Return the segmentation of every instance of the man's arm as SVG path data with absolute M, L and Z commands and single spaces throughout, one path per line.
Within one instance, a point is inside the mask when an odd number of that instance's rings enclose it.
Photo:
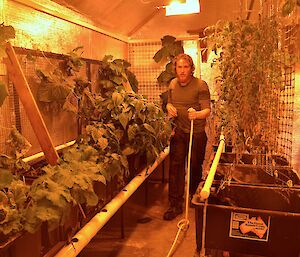
M 168 94 L 168 102 L 166 106 L 167 112 L 168 112 L 168 116 L 171 118 L 173 117 L 177 117 L 177 110 L 172 103 L 172 97 L 171 93 L 175 86 L 175 82 L 176 81 L 172 80 L 169 85 Z
M 193 109 L 190 111 L 189 112 L 188 116 L 190 120 L 201 119 L 206 119 L 210 114 L 211 109 L 210 108 L 210 94 L 208 86 L 206 82 L 202 80 L 199 84 L 199 103 L 202 109 L 201 111 L 196 111 Z
M 194 109 L 190 111 L 189 110 L 188 116 L 190 120 L 201 119 L 206 119 L 210 114 L 210 108 L 206 108 L 200 111 L 195 111 Z

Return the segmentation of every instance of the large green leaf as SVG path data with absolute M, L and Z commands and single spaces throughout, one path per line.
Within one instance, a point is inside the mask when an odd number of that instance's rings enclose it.
M 152 126 L 146 123 L 144 123 L 143 126 L 150 132 L 155 135 L 156 133 Z
M 146 117 L 145 113 L 140 112 L 139 114 L 138 112 L 138 116 L 144 124 L 144 121 L 145 123 Z
M 174 75 L 172 76 L 175 77 L 175 75 L 174 66 L 172 62 L 171 62 L 167 64 L 166 63 L 165 69 L 166 71 Z
M 8 40 L 11 39 L 15 38 L 15 29 L 11 26 L 6 26 L 2 23 L 0 26 L 0 44 L 4 43 L 3 42 Z
M 134 73 L 128 70 L 124 71 L 126 72 L 126 75 L 129 82 L 133 91 L 137 93 L 138 91 L 138 85 L 139 83 Z
M 168 84 L 175 76 L 174 72 L 165 70 L 165 71 L 162 72 L 157 79 L 160 84 L 164 84 L 162 83 Z
M 162 60 L 165 55 L 166 51 L 166 48 L 162 48 L 158 51 L 157 51 L 153 58 L 154 59 L 156 63 L 158 63 Z
M 172 49 L 171 52 L 172 53 L 174 57 L 182 53 L 184 53 L 184 49 L 182 45 L 182 42 L 180 41 L 176 41 L 174 44 Z
M 11 172 L 12 171 L 8 171 L 10 170 L 0 168 L 0 190 L 5 189 L 3 188 L 9 187 L 13 179 L 13 176 Z
M 136 112 L 138 112 L 138 113 L 142 111 L 144 109 L 144 105 L 143 101 L 142 101 L 137 100 L 133 102 Z
M 131 65 L 130 63 L 125 60 L 121 59 L 116 59 L 112 62 L 114 63 L 118 66 L 123 68 L 124 69 L 128 69 Z
M 64 85 L 53 85 L 50 90 L 51 90 L 51 99 L 52 101 L 59 100 L 65 100 L 71 91 L 71 88 L 68 87 Z
M 72 113 L 77 114 L 78 112 L 78 104 L 74 104 L 74 103 L 67 99 L 64 104 L 63 106 L 63 110 L 66 111 L 68 111 Z
M 127 131 L 128 140 L 131 141 L 135 138 L 137 129 L 137 125 L 135 124 L 133 125 L 129 125 Z
M 135 149 L 130 146 L 128 146 L 122 150 L 122 154 L 124 154 L 126 156 L 133 155 L 131 154 L 135 153 Z
M 112 80 L 115 84 L 120 85 L 124 82 L 124 78 L 121 76 L 114 76 L 111 78 L 111 82 Z
M 44 201 L 40 201 L 35 211 L 35 219 L 37 218 L 41 220 L 42 221 L 51 221 L 52 225 L 50 230 L 54 229 L 57 225 L 58 226 L 60 220 L 62 216 L 62 210 L 57 208 L 56 208 L 48 203 L 50 201 L 45 200 Z
M 102 150 L 106 149 L 109 144 L 108 139 L 103 137 L 99 139 L 98 140 L 98 145 L 102 148 L 100 149 L 104 149 Z
M 166 35 L 161 39 L 162 45 L 162 46 L 166 46 L 171 45 L 176 41 L 176 38 L 172 36 L 168 35 Z
M 106 168 L 107 171 L 110 176 L 113 177 L 117 175 L 120 175 L 122 170 L 121 168 L 121 164 L 120 160 L 110 160 L 109 163 Z
M 7 143 L 12 147 L 16 158 L 19 159 L 27 153 L 31 147 L 32 146 L 26 138 L 14 127 L 13 127 L 9 135 L 9 140 L 8 138 Z
M 123 101 L 123 96 L 118 92 L 114 91 L 112 95 L 112 99 L 114 103 L 115 106 L 119 106 Z
M 95 192 L 93 191 L 84 191 L 83 193 L 86 200 L 87 205 L 90 206 L 96 206 L 98 203 L 99 199 Z
M 101 60 L 104 62 L 108 62 L 113 59 L 113 56 L 111 55 L 105 55 L 103 59 Z
M 119 116 L 119 120 L 123 128 L 126 129 L 129 119 L 129 114 L 127 113 L 121 113 Z

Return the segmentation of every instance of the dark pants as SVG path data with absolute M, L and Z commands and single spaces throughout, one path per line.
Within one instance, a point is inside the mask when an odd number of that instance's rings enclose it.
M 177 206 L 181 207 L 183 203 L 185 184 L 185 165 L 188 158 L 189 139 L 190 135 L 189 133 L 185 133 L 177 129 L 174 136 L 172 138 L 170 144 L 170 158 L 169 181 L 169 200 L 171 206 Z M 205 155 L 205 150 L 207 141 L 207 137 L 205 131 L 200 133 L 194 133 L 193 137 L 191 158 L 190 171 L 190 195 L 194 194 L 201 180 L 202 174 L 202 166 Z

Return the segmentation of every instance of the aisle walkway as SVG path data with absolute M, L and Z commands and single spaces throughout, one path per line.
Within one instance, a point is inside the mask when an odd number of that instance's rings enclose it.
M 177 217 L 174 221 L 164 221 L 162 218 L 164 211 L 168 208 L 167 193 L 167 183 L 148 181 L 148 203 L 146 207 L 145 202 L 145 185 L 142 186 L 128 201 L 123 207 L 124 221 L 124 239 L 121 238 L 120 224 L 122 215 L 120 210 L 80 254 L 79 257 L 163 257 L 167 256 L 168 252 L 172 245 L 178 230 L 177 224 L 185 215 Z M 194 209 L 189 207 L 189 218 L 190 224 L 188 229 L 185 234 L 181 232 L 173 257 L 193 257 L 196 249 Z

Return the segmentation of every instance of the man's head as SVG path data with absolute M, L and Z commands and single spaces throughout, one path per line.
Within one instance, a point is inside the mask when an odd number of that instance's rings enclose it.
M 176 75 L 178 79 L 179 82 L 183 85 L 185 85 L 189 83 L 193 77 L 193 75 L 195 68 L 192 58 L 189 55 L 185 54 L 179 54 L 179 55 L 175 57 L 173 62 L 174 64 Z

